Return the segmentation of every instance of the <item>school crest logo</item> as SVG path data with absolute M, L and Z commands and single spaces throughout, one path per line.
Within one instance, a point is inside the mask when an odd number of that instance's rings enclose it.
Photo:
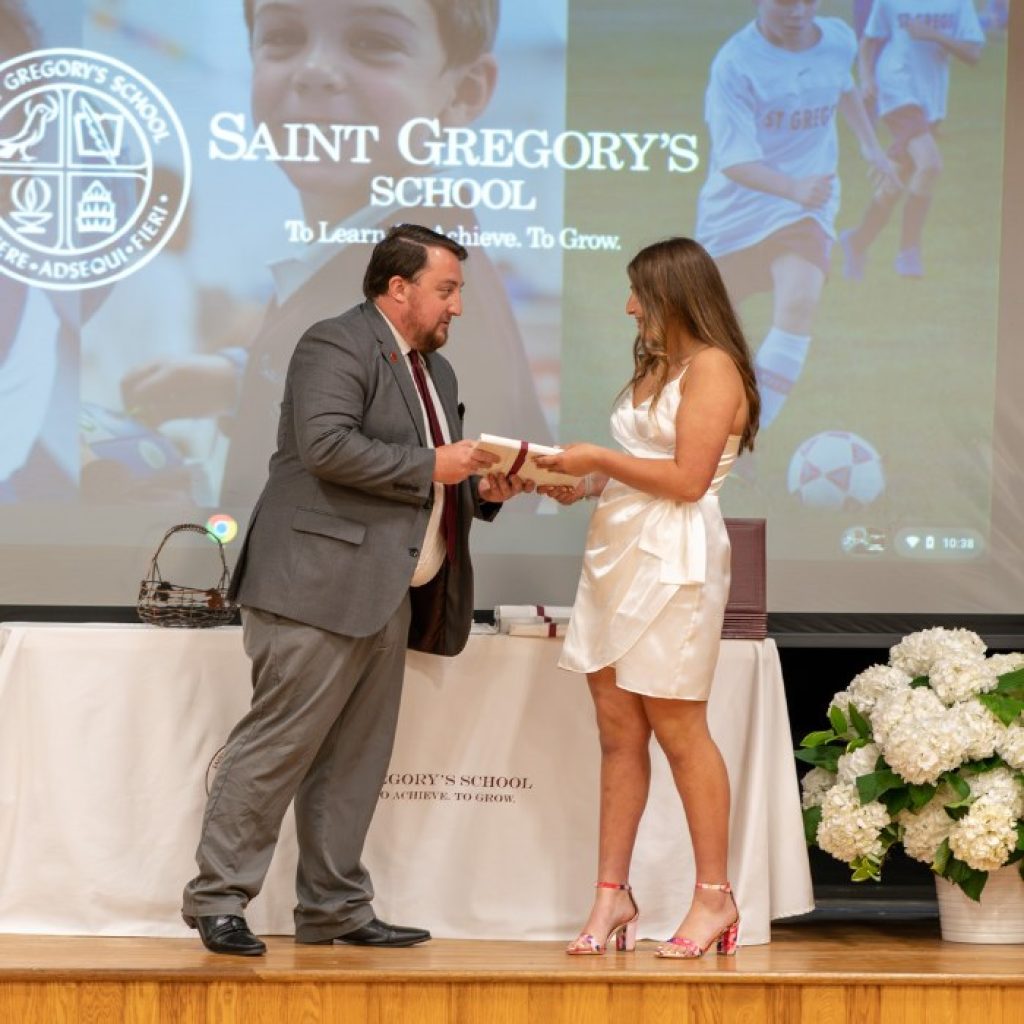
M 192 171 L 187 143 L 179 118 L 159 89 L 128 65 L 98 53 L 74 49 L 47 49 L 24 54 L 0 65 L 0 272 L 29 284 L 65 291 L 90 288 L 116 281 L 137 270 L 156 255 L 177 228 L 187 201 Z

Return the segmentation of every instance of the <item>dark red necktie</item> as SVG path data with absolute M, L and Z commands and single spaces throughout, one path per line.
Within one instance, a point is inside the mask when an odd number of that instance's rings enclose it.
M 410 350 L 409 355 L 414 380 L 426 411 L 431 438 L 435 449 L 446 444 L 437 413 L 428 385 L 422 359 L 416 350 Z M 442 525 L 447 556 L 450 562 L 454 564 L 457 540 L 457 511 L 458 489 L 456 485 L 445 484 L 442 514 Z

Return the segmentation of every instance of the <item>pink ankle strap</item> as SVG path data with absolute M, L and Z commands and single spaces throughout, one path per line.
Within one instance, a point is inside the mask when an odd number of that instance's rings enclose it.
M 718 884 L 720 883 L 705 883 L 697 881 L 694 887 L 707 890 L 716 890 L 728 893 L 732 893 L 732 888 L 729 882 Z
M 618 890 L 629 892 L 631 892 L 631 888 L 628 883 L 622 884 L 598 881 L 595 885 L 596 888 L 600 888 Z

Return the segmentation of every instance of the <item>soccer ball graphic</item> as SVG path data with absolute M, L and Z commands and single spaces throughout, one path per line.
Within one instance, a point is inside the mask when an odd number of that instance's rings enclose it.
M 880 454 L 872 445 L 858 435 L 845 431 L 827 431 L 816 435 L 803 442 L 794 453 L 788 468 L 788 490 L 807 506 L 837 510 L 859 509 L 873 502 L 884 491 L 885 481 Z

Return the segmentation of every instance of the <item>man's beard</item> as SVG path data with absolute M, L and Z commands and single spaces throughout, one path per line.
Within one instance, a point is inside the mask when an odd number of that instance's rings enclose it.
M 405 336 L 416 349 L 423 353 L 431 353 L 441 348 L 446 342 L 451 319 L 446 324 L 442 321 L 435 321 L 431 327 L 424 326 L 423 309 L 418 295 L 414 290 L 411 295 L 407 313 L 408 332 Z
M 416 349 L 423 353 L 431 353 L 436 351 L 445 345 L 448 339 L 448 331 L 441 325 L 437 325 L 433 330 L 418 332 Z

